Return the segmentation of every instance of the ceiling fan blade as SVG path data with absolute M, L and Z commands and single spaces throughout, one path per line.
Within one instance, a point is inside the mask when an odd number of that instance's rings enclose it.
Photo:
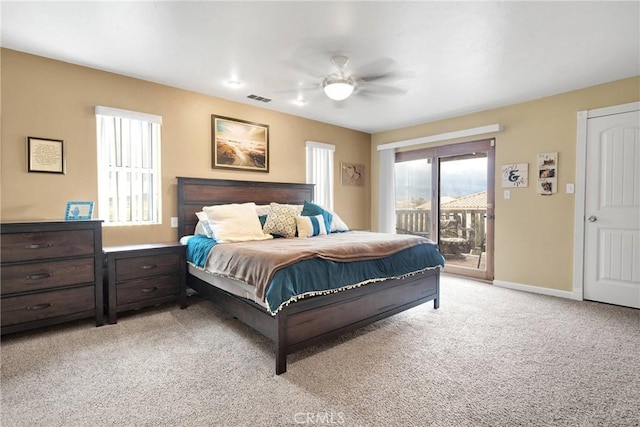
M 316 67 L 312 64 L 304 61 L 300 62 L 296 60 L 290 59 L 286 59 L 281 61 L 288 67 L 302 74 L 307 77 L 318 79 L 322 79 L 326 75 L 323 71 L 327 67 L 325 66 L 324 68 Z
M 409 80 L 415 78 L 415 73 L 412 71 L 405 70 L 407 71 L 392 71 L 385 73 L 376 74 L 370 75 L 356 75 L 357 80 L 364 82 L 370 82 L 388 80 L 392 79 L 395 80 Z
M 408 93 L 408 89 L 393 86 L 383 85 L 362 85 L 357 88 L 357 94 L 375 95 L 380 96 L 391 96 L 404 95 Z
M 362 66 L 356 67 L 352 69 L 352 74 L 356 76 L 365 76 L 369 75 L 373 76 L 378 75 L 383 75 L 388 73 L 392 71 L 395 67 L 395 61 L 390 58 L 384 57 L 370 62 L 367 64 Z
M 354 69 L 352 75 L 358 82 L 376 82 L 386 80 L 404 80 L 413 79 L 415 75 L 414 71 L 403 70 L 399 70 L 394 60 L 390 58 L 384 57 L 371 62 L 364 66 Z

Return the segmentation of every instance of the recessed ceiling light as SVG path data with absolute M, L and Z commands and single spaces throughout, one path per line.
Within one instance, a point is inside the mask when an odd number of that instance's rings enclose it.
M 299 98 L 295 100 L 294 99 L 293 103 L 298 106 L 304 106 L 307 102 L 307 101 L 301 98 Z
M 226 80 L 226 85 L 231 88 L 238 88 L 242 85 L 241 84 L 239 81 L 235 80 L 228 80 L 227 82 Z

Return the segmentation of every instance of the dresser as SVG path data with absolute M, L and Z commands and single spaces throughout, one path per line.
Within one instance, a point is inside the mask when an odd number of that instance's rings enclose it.
M 1 331 L 2 335 L 9 333 L 32 329 L 84 318 L 95 317 L 96 327 L 104 324 L 102 250 L 102 221 L 96 220 L 77 221 L 4 222 L 0 224 L 0 251 Z
M 173 301 L 178 301 L 182 308 L 186 308 L 186 247 L 178 242 L 105 247 L 103 250 L 106 262 L 107 279 L 106 296 L 108 303 L 108 323 L 117 323 L 117 313 Z

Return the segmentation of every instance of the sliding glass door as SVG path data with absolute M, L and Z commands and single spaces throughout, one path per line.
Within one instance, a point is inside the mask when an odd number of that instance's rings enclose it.
M 396 193 L 396 232 L 421 235 L 429 238 L 437 243 L 446 260 L 446 272 L 489 280 L 493 280 L 493 218 L 494 182 L 494 140 L 478 141 L 396 153 L 395 173 Z

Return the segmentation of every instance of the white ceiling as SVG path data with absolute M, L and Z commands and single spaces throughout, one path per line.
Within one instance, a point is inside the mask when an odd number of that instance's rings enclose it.
M 1 45 L 8 48 L 156 82 L 371 133 L 422 123 L 538 98 L 629 77 L 640 75 L 640 2 L 510 2 L 212 2 L 174 2 L 156 1 L 134 2 L 1 2 Z M 329 58 L 337 53 L 350 57 L 348 71 L 357 76 L 394 72 L 395 78 L 378 81 L 386 87 L 360 86 L 352 97 L 339 103 L 325 98 L 319 86 L 323 77 L 335 71 Z M 272 99 L 268 104 L 246 98 L 250 93 Z M 242 82 L 236 90 L 224 85 L 229 79 Z M 292 102 L 301 94 L 307 103 L 300 107 Z

